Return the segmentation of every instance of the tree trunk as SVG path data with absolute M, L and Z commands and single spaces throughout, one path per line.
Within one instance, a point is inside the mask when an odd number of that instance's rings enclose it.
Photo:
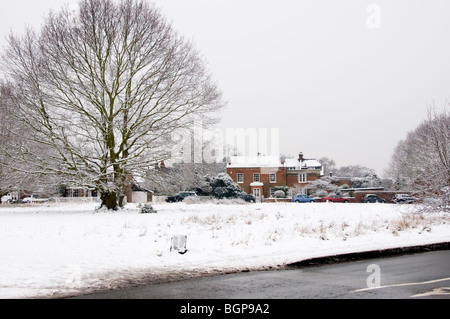
M 117 200 L 117 193 L 115 192 L 102 192 L 100 198 L 102 202 L 101 205 L 101 207 L 105 207 L 109 210 L 116 210 L 118 209 Z
M 118 199 L 118 206 L 121 208 L 123 208 L 125 204 L 124 200 L 125 198 L 125 196 L 124 195 L 120 195 Z

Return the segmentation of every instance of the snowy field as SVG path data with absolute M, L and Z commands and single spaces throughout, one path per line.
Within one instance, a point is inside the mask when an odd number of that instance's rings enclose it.
M 154 205 L 157 214 L 140 214 L 137 206 L 131 203 L 118 212 L 95 211 L 98 204 L 44 204 L 33 206 L 0 206 L 0 298 L 60 297 L 98 290 L 116 288 L 143 283 L 160 282 L 184 277 L 225 272 L 274 268 L 305 259 L 343 253 L 435 243 L 450 241 L 450 216 L 442 214 L 424 215 L 414 214 L 412 205 L 370 204 L 328 204 L 324 203 L 306 204 L 285 203 L 247 204 L 193 204 L 178 203 Z M 170 252 L 171 236 L 179 234 L 187 235 L 187 253 Z

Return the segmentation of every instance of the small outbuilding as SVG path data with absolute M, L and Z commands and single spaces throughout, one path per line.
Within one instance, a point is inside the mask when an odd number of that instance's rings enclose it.
M 126 195 L 127 201 L 127 202 L 132 203 L 144 203 L 151 202 L 152 198 L 153 192 L 142 187 L 134 183 L 130 183 L 132 184 L 126 186 L 125 197 Z

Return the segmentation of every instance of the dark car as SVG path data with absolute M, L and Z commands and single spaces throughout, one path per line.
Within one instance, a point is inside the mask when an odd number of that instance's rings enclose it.
M 397 204 L 401 203 L 405 203 L 410 204 L 416 202 L 416 199 L 410 195 L 408 194 L 397 194 L 393 196 L 392 202 Z
M 363 199 L 360 201 L 363 203 L 376 203 L 374 202 L 382 203 L 386 203 L 386 200 L 382 198 L 377 195 L 373 194 L 366 194 L 368 195 L 364 195 Z
M 166 198 L 166 202 L 179 202 L 183 201 L 186 197 L 193 196 L 197 196 L 195 192 L 189 192 L 185 191 L 187 192 L 181 192 L 173 196 L 169 196 Z
M 256 200 L 254 196 L 253 195 L 245 194 L 241 194 L 243 195 L 239 195 L 239 199 L 240 198 L 246 201 L 247 202 L 254 202 L 252 203 L 256 202 Z

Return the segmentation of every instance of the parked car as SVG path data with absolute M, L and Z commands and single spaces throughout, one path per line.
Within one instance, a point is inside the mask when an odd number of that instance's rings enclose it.
M 373 194 L 365 194 L 361 201 L 363 203 L 376 203 L 374 202 L 382 203 L 386 203 L 386 200 L 382 198 L 377 195 Z
M 166 198 L 166 202 L 179 202 L 183 201 L 186 197 L 192 196 L 196 196 L 198 195 L 194 192 L 190 192 L 186 191 L 184 192 L 180 192 L 177 194 L 173 196 L 169 196 Z
M 1 203 L 12 203 L 13 201 L 12 197 L 8 195 L 4 195 L 6 196 L 2 196 L 0 200 Z
M 21 200 L 22 203 L 41 203 L 49 201 L 49 199 L 47 198 L 28 197 L 26 197 Z
M 339 195 L 330 195 L 330 196 L 322 198 L 322 201 L 325 202 L 342 203 L 348 203 L 350 201 L 349 198 L 346 198 Z
M 300 203 L 309 202 L 307 203 L 315 202 L 314 198 L 312 198 L 304 194 L 297 194 L 292 197 L 291 202 L 295 202 Z
M 393 196 L 392 202 L 397 204 L 398 203 L 405 203 L 410 204 L 416 202 L 416 199 L 410 195 L 408 194 L 397 194 Z
M 247 202 L 251 202 L 255 203 L 256 201 L 255 197 L 253 195 L 247 194 L 241 194 L 243 195 L 239 195 L 239 199 L 240 198 L 246 201 Z
M 23 204 L 24 203 L 30 203 L 34 201 L 34 198 L 32 197 L 26 197 L 21 200 Z

